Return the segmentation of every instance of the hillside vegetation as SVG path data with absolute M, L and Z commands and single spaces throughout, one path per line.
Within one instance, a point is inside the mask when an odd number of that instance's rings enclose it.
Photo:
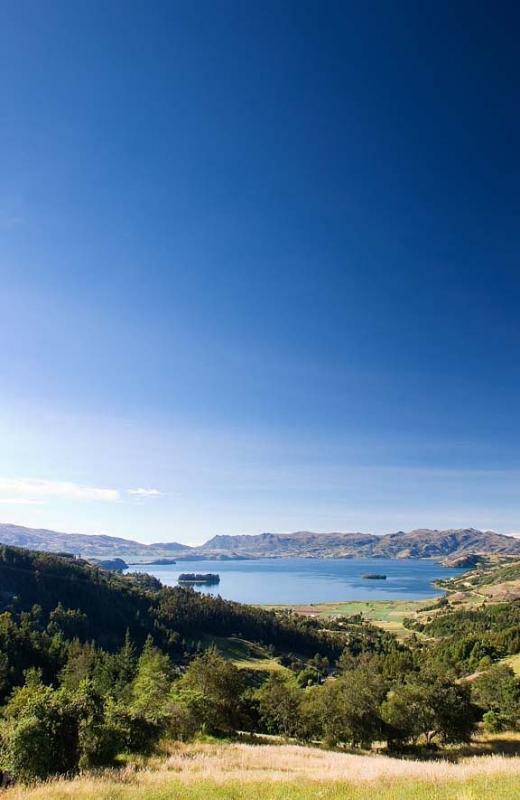
M 520 720 L 520 680 L 503 660 L 520 652 L 520 603 L 501 603 L 466 609 L 441 600 L 409 621 L 410 638 L 405 642 L 366 622 L 360 614 L 338 615 L 322 619 L 242 605 L 186 589 L 164 587 L 149 575 L 116 575 L 74 558 L 0 546 L 0 767 L 7 779 L 23 783 L 125 763 L 138 764 L 178 742 L 197 742 L 202 737 L 233 741 L 246 735 L 255 741 L 266 736 L 324 747 L 430 758 L 462 745 L 469 748 L 478 727 L 503 735 L 517 728 Z M 103 781 L 121 786 L 113 796 L 128 797 L 142 784 L 147 792 L 157 779 L 166 798 L 178 791 L 170 773 L 179 773 L 175 759 L 146 773 L 124 770 Z M 81 791 L 87 778 L 73 784 L 57 784 L 47 791 Z M 208 794 L 218 796 L 213 773 L 208 775 Z M 304 797 L 302 783 L 288 790 L 296 797 Z M 332 798 L 338 789 L 333 780 L 326 788 Z M 269 787 L 258 785 L 258 795 L 268 797 Z M 187 749 L 185 758 L 199 751 Z
M 449 579 L 438 581 L 439 585 L 447 591 L 447 598 L 450 604 L 471 604 L 475 605 L 492 602 L 500 602 L 520 599 L 520 559 L 510 558 L 502 558 L 497 561 L 488 560 L 472 569 Z

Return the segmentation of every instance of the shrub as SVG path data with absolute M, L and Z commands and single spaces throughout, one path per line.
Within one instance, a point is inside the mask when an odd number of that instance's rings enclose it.
M 41 685 L 21 687 L 14 695 L 6 710 L 6 720 L 2 731 L 1 754 L 2 768 L 16 780 L 27 782 L 46 778 L 52 775 L 75 772 L 79 764 L 78 729 L 73 706 L 62 691 L 55 691 L 49 687 Z

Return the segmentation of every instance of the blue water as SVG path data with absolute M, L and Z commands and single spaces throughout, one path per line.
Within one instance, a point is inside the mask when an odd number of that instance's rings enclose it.
M 347 559 L 261 559 L 238 561 L 180 561 L 173 565 L 149 565 L 131 566 L 129 571 L 146 572 L 158 578 L 165 585 L 176 585 L 179 574 L 183 572 L 216 573 L 220 574 L 220 582 L 217 586 L 197 587 L 200 591 L 245 603 L 260 604 L 296 604 L 358 600 L 418 599 L 437 596 L 443 593 L 431 584 L 434 579 L 456 575 L 458 570 L 448 568 L 429 560 Z M 374 572 L 388 575 L 384 581 L 362 579 L 364 574 Z

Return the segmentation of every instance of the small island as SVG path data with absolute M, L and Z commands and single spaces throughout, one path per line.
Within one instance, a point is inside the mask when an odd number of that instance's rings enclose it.
M 364 575 L 363 574 L 363 579 L 372 580 L 386 580 L 387 578 L 388 577 L 384 574 L 376 573 L 368 573 Z
M 110 559 L 92 559 L 92 563 L 96 566 L 102 569 L 115 572 L 122 572 L 128 568 L 128 564 L 122 559 L 118 557 L 115 557 Z
M 178 583 L 185 584 L 199 584 L 208 585 L 217 584 L 220 582 L 220 578 L 218 574 L 209 573 L 205 574 L 193 573 L 181 573 L 178 578 Z

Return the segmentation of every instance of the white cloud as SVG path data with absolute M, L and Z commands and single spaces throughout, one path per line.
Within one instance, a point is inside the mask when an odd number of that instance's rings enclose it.
M 135 488 L 137 489 L 128 489 L 127 491 L 129 495 L 145 498 L 143 497 L 156 497 L 161 496 L 162 493 L 157 489 Z
M 0 498 L 0 504 L 5 505 L 44 505 L 46 501 L 42 500 L 37 500 L 33 498 L 20 497 L 12 498 L 14 497 Z
M 61 498 L 71 500 L 90 500 L 108 502 L 113 502 L 120 499 L 119 490 L 80 485 L 69 481 L 55 481 L 49 480 L 0 478 L 0 495 L 5 494 L 9 495 L 8 499 L 18 497 L 26 502 L 40 498 Z
M 88 486 L 69 481 L 62 481 L 22 478 L 10 478 L 0 477 L 0 505 L 40 505 L 53 498 L 72 501 L 89 501 L 116 502 L 121 500 L 121 492 L 116 489 Z M 158 489 L 139 487 L 125 490 L 127 495 L 142 499 L 159 497 L 163 494 Z

